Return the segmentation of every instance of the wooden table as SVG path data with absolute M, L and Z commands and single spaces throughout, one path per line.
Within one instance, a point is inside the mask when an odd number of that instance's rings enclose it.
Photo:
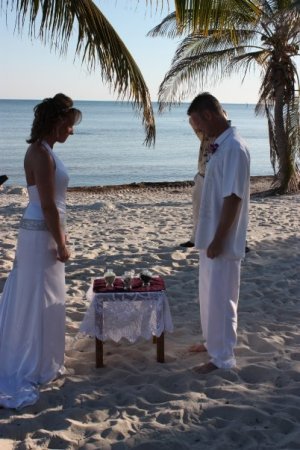
M 161 277 L 157 277 L 148 288 L 141 288 L 140 281 L 133 284 L 133 288 L 129 291 L 122 289 L 120 280 L 116 280 L 117 289 L 106 289 L 103 284 L 102 279 L 96 280 L 87 293 L 87 298 L 91 302 L 80 327 L 80 334 L 83 334 L 95 337 L 96 363 L 97 368 L 104 367 L 103 343 L 109 339 L 118 342 L 121 338 L 125 338 L 134 343 L 141 336 L 147 339 L 151 338 L 153 343 L 156 343 L 156 360 L 161 363 L 165 362 L 164 351 L 164 337 L 166 331 L 173 332 L 173 325 L 167 296 L 163 281 Z M 97 280 L 99 289 L 95 293 L 95 285 L 97 288 Z

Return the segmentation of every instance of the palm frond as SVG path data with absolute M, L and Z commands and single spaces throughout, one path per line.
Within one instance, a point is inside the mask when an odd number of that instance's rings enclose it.
M 201 33 L 200 34 L 196 33 L 188 36 L 181 42 L 176 51 L 173 59 L 172 64 L 177 62 L 182 58 L 188 55 L 200 55 L 204 52 L 211 52 L 228 49 L 235 47 L 237 49 L 244 45 L 250 45 L 256 41 L 255 33 L 251 30 L 243 29 L 235 30 L 239 43 L 239 47 L 232 42 L 230 30 L 222 32 L 214 31 L 216 30 L 209 31 L 208 37 Z
M 200 8 L 198 12 L 194 10 L 189 11 L 185 11 L 185 14 L 181 15 L 180 9 L 170 14 L 162 20 L 162 22 L 148 32 L 148 36 L 154 37 L 159 36 L 165 36 L 172 38 L 185 34 L 202 34 L 206 36 L 213 30 L 217 30 L 221 33 L 230 31 L 232 41 L 238 43 L 236 39 L 236 33 L 237 29 L 248 24 L 253 24 L 253 21 L 257 19 L 257 12 L 254 14 L 252 9 L 251 20 L 248 14 L 245 14 L 245 9 L 240 7 L 243 1 L 237 2 L 234 0 L 221 2 L 214 0 L 215 1 L 196 2 L 195 6 Z M 197 19 L 197 24 L 192 22 Z
M 263 66 L 267 63 L 266 62 L 270 55 L 269 51 L 265 50 L 266 49 L 260 48 L 255 51 L 250 51 L 252 47 L 248 46 L 247 49 L 247 53 L 239 55 L 236 56 L 232 62 L 233 64 L 237 64 L 243 61 L 249 63 L 256 62 L 259 66 Z
M 171 69 L 167 73 L 159 88 L 159 93 L 158 97 L 159 105 L 159 110 L 162 111 L 176 102 L 180 102 L 189 95 L 193 93 L 199 86 L 203 88 L 204 84 L 214 84 L 232 73 L 234 67 L 230 63 L 236 54 L 244 51 L 244 47 L 233 47 L 211 52 L 192 53 L 180 59 L 172 65 Z
M 278 1 L 276 0 L 260 0 L 260 3 L 261 13 L 263 16 L 264 17 L 269 17 L 273 15 L 277 10 L 278 8 Z
M 213 31 L 207 36 L 195 34 L 190 35 L 184 39 L 177 49 L 170 68 L 159 88 L 159 107 L 160 111 L 171 105 L 176 101 L 180 101 L 195 90 L 195 86 L 202 86 L 209 81 L 211 84 L 219 81 L 223 78 L 238 70 L 238 67 L 244 67 L 246 74 L 249 67 L 251 58 L 256 62 L 262 54 L 262 50 L 260 47 L 257 53 L 253 52 L 248 57 L 248 61 L 243 60 L 245 54 L 249 49 L 255 40 L 255 34 L 252 30 L 243 29 L 237 30 L 238 40 L 245 42 L 245 45 L 236 46 L 232 44 L 230 31 L 221 33 Z
M 235 29 L 236 23 L 232 19 L 234 15 L 244 23 L 255 23 L 260 13 L 260 9 L 255 1 L 247 0 L 175 0 L 176 15 L 177 21 L 181 26 L 188 25 L 188 33 L 198 32 L 199 28 L 207 32 L 210 27 L 222 30 L 227 28 Z
M 173 12 L 167 16 L 163 19 L 161 23 L 156 26 L 147 33 L 147 36 L 151 37 L 164 36 L 168 37 L 169 38 L 173 38 L 182 35 L 183 30 L 186 26 L 179 27 L 176 18 L 176 12 Z
M 256 69 L 258 65 L 261 69 L 263 71 L 262 67 L 264 67 L 267 59 L 270 53 L 264 50 L 265 49 L 260 49 L 256 51 L 251 51 L 251 47 L 245 47 L 245 54 L 236 55 L 232 60 L 230 65 L 231 73 L 239 73 L 243 70 L 242 81 L 243 84 L 247 74 L 249 73 L 251 69 Z
M 292 7 L 296 8 L 300 10 L 300 0 L 294 0 L 292 3 Z
M 149 92 L 144 79 L 135 61 L 123 42 L 109 22 L 92 0 L 55 0 L 51 1 L 33 0 L 6 0 L 6 7 L 16 11 L 16 25 L 19 32 L 25 27 L 27 18 L 29 25 L 28 33 L 33 38 L 38 38 L 56 50 L 62 53 L 66 53 L 73 32 L 77 27 L 77 38 L 75 56 L 81 57 L 82 63 L 86 64 L 88 70 L 100 69 L 102 80 L 109 85 L 120 99 L 126 98 L 132 102 L 135 109 L 142 114 L 142 121 L 145 128 L 146 136 L 145 142 L 149 145 L 155 141 L 155 127 L 154 116 Z M 3 0 L 1 0 L 1 7 L 3 7 Z
M 261 10 L 266 12 L 269 15 L 273 15 L 277 13 L 281 13 L 285 11 L 289 11 L 296 8 L 296 7 L 300 5 L 300 1 L 298 0 L 259 0 Z

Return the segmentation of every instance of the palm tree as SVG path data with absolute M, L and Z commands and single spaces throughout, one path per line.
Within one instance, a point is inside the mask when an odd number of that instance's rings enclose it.
M 135 61 L 123 42 L 111 25 L 92 0 L 0 0 L 0 12 L 16 11 L 16 28 L 19 33 L 29 24 L 29 37 L 37 38 L 64 54 L 67 50 L 72 33 L 77 31 L 76 56 L 82 55 L 82 62 L 86 64 L 89 70 L 95 70 L 99 65 L 102 80 L 110 85 L 113 91 L 122 99 L 126 98 L 132 101 L 133 105 L 138 112 L 142 114 L 142 121 L 145 128 L 146 136 L 145 142 L 149 145 L 155 141 L 155 127 L 154 116 L 149 92 L 143 77 Z
M 186 8 L 185 13 L 178 20 L 178 12 L 170 14 L 154 29 L 149 34 L 153 36 L 159 35 L 178 36 L 186 33 L 187 35 L 180 44 L 173 59 L 172 64 L 159 89 L 160 110 L 175 102 L 180 101 L 195 90 L 195 84 L 199 83 L 203 86 L 209 78 L 215 82 L 235 72 L 243 71 L 244 78 L 252 67 L 256 66 L 260 69 L 261 79 L 260 97 L 256 106 L 256 113 L 265 113 L 268 119 L 271 160 L 275 174 L 274 185 L 280 193 L 299 191 L 300 174 L 298 165 L 300 150 L 300 122 L 299 79 L 294 59 L 299 54 L 300 34 L 300 10 L 294 6 L 293 0 L 257 0 L 241 7 L 241 3 L 228 0 L 220 15 L 218 8 L 221 2 L 214 0 L 209 2 L 212 7 L 210 17 L 206 22 L 195 21 L 195 10 Z M 206 2 L 191 0 L 197 3 L 198 8 Z

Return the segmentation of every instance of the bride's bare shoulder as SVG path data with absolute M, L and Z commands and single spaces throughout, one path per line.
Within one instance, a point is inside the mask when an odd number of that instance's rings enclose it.
M 49 158 L 49 153 L 42 143 L 37 141 L 29 145 L 26 152 L 25 157 L 34 157 Z

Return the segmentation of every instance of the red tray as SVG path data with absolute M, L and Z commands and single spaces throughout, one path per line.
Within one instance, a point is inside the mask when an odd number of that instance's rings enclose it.
M 93 285 L 93 290 L 95 293 L 116 292 L 152 292 L 165 290 L 165 284 L 163 279 L 159 276 L 151 278 L 149 286 L 143 286 L 142 280 L 138 277 L 134 277 L 132 280 L 132 286 L 130 290 L 126 289 L 125 288 L 123 279 L 120 277 L 116 277 L 113 287 L 107 287 L 104 278 L 95 279 Z

